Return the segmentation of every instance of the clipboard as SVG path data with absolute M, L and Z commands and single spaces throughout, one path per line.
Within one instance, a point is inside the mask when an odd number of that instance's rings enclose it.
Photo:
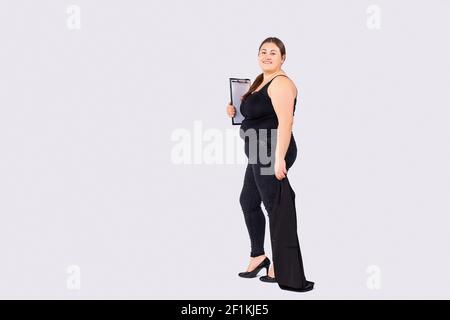
M 251 84 L 251 80 L 246 78 L 229 78 L 230 86 L 230 96 L 232 105 L 236 108 L 236 113 L 232 120 L 232 125 L 240 125 L 245 118 L 240 111 L 241 99 L 244 94 L 249 90 Z

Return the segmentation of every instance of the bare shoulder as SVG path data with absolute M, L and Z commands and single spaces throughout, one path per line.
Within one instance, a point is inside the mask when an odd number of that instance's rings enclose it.
M 278 92 L 283 94 L 287 92 L 292 92 L 295 98 L 297 95 L 297 89 L 294 82 L 286 75 L 284 76 L 276 76 L 273 80 L 271 84 L 269 86 L 267 90 L 267 91 L 270 97 L 273 93 L 277 93 Z

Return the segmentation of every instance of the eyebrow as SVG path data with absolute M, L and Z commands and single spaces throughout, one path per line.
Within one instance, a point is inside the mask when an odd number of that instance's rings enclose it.
M 261 49 L 261 51 L 266 50 L 268 49 Z M 270 51 L 274 51 L 277 52 L 275 51 L 277 50 L 273 49 Z

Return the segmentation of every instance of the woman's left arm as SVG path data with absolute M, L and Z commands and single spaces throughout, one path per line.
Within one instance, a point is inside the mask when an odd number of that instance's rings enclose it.
M 285 158 L 289 145 L 292 133 L 293 121 L 294 102 L 296 95 L 296 88 L 290 79 L 283 77 L 278 77 L 272 84 L 269 89 L 269 94 L 277 116 L 278 120 L 277 137 L 277 141 L 275 153 L 275 176 L 281 181 L 287 174 Z

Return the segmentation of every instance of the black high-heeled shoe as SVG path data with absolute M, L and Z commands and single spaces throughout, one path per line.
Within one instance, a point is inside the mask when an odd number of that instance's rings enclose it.
M 266 268 L 268 273 L 270 263 L 270 259 L 266 257 L 255 269 L 251 271 L 241 272 L 238 274 L 240 277 L 247 278 L 252 278 L 256 277 L 260 270 L 264 268 Z

